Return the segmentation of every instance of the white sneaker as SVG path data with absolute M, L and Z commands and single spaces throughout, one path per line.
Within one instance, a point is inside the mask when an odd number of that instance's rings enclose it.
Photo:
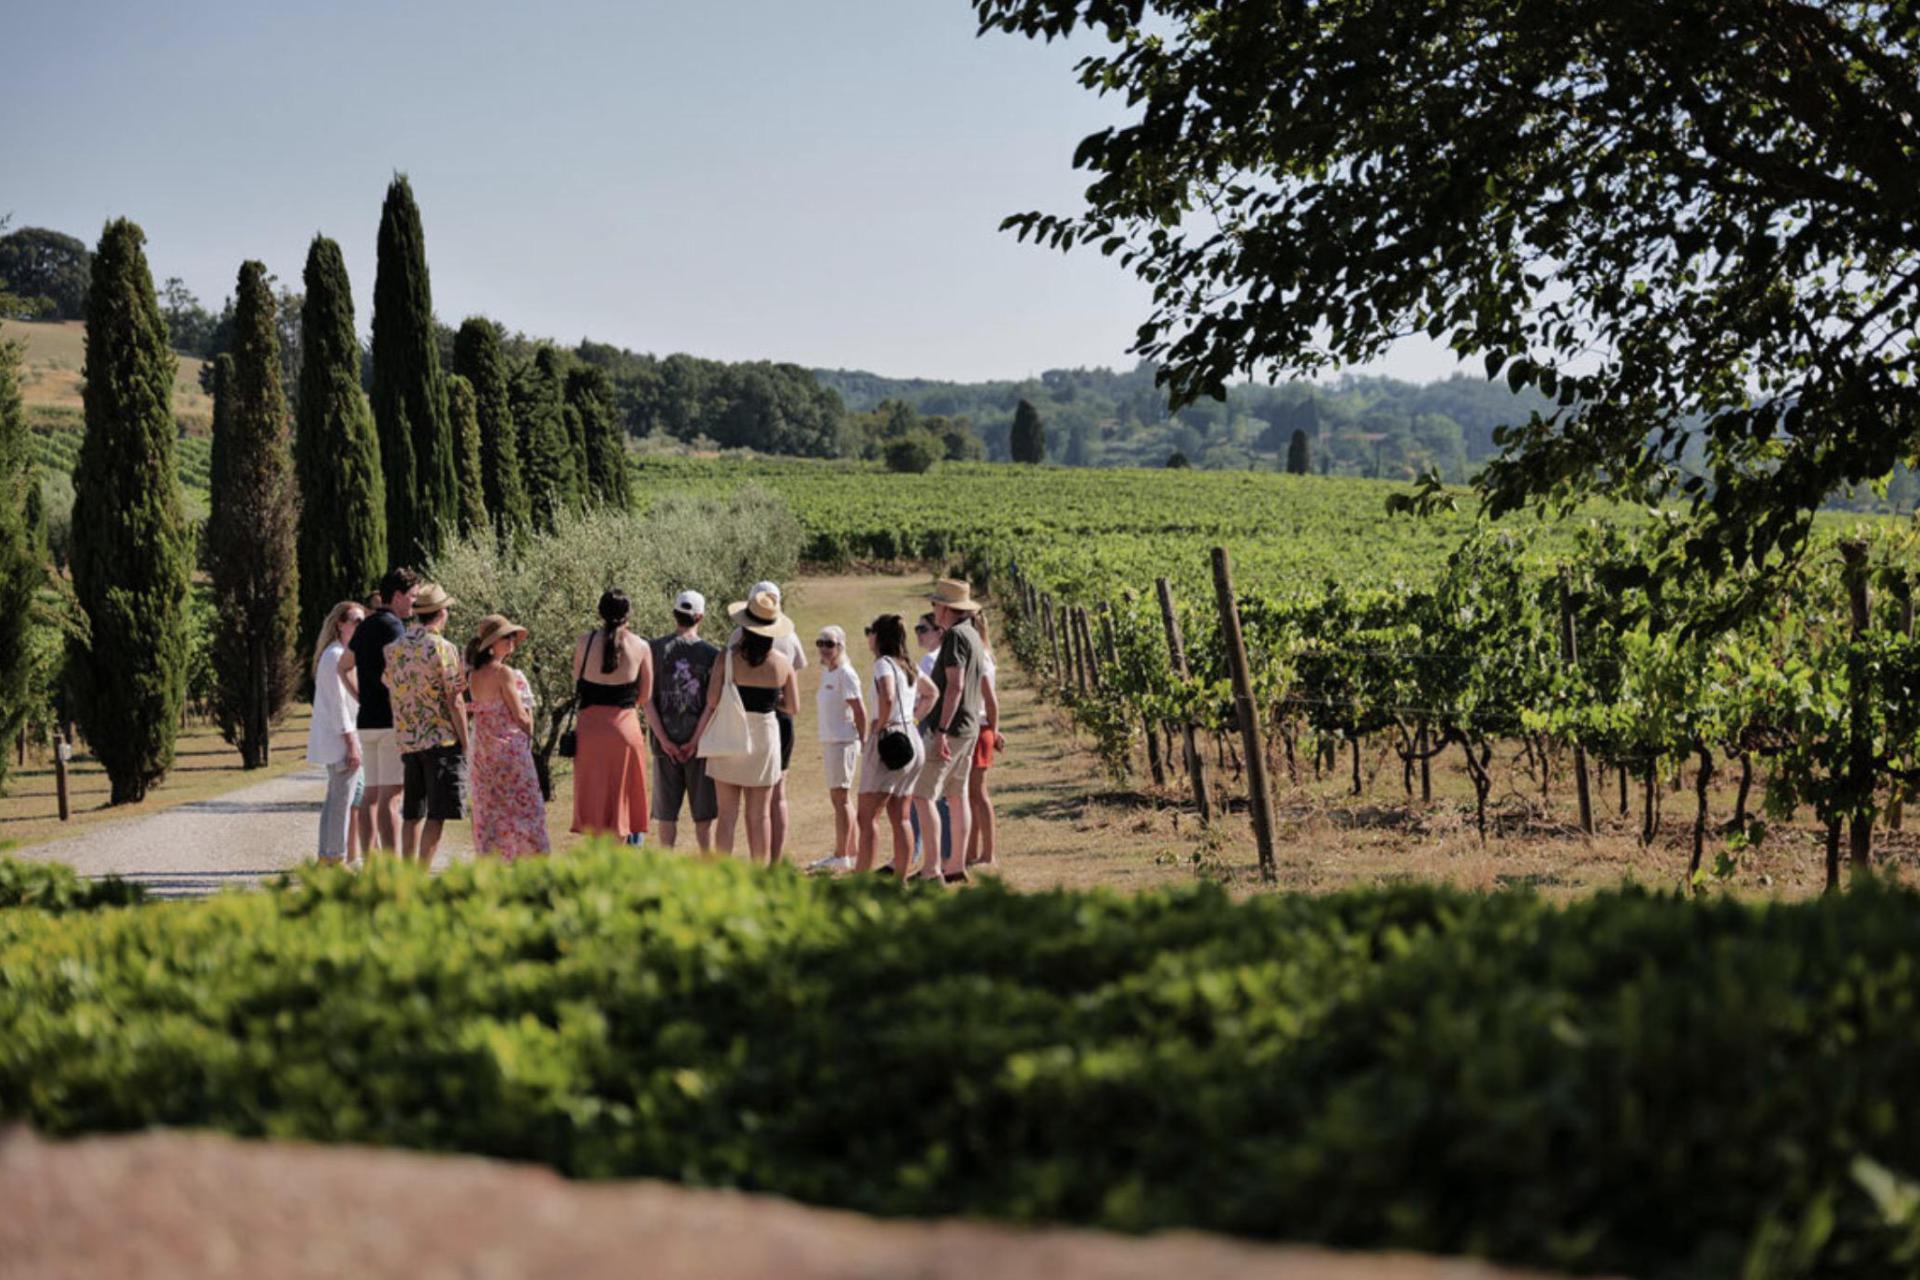
M 828 855 L 808 865 L 806 869 L 809 873 L 827 873 L 851 871 L 854 866 L 854 860 L 850 857 Z

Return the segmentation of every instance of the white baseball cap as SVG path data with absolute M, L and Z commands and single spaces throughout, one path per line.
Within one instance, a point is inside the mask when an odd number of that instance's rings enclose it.
M 700 592 L 689 589 L 680 592 L 674 600 L 673 609 L 678 612 L 699 616 L 704 616 L 706 612 L 706 600 Z
M 773 598 L 776 605 L 782 604 L 782 593 L 778 584 L 768 580 L 763 580 L 754 584 L 747 594 L 749 599 L 763 593 L 770 594 Z

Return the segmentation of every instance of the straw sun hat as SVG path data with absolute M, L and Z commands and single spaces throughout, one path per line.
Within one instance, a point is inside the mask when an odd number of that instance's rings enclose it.
M 413 598 L 413 614 L 424 616 L 436 613 L 457 603 L 440 585 L 429 583 L 420 587 Z
M 729 605 L 728 611 L 734 625 L 749 633 L 770 638 L 779 638 L 794 633 L 794 625 L 791 619 L 782 612 L 779 597 L 776 592 L 766 589 L 766 584 L 757 584 L 749 599 Z
M 473 651 L 483 652 L 502 639 L 514 635 L 524 638 L 529 634 L 526 628 L 499 614 L 490 614 L 479 620 L 473 641 Z
M 964 581 L 943 579 L 936 582 L 934 592 L 927 597 L 930 603 L 963 613 L 977 612 L 983 607 L 972 598 L 970 585 Z

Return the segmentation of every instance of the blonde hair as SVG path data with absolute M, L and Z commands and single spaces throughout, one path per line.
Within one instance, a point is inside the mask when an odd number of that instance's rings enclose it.
M 320 660 L 329 646 L 339 640 L 341 630 L 348 611 L 357 609 L 361 610 L 363 620 L 366 615 L 366 606 L 355 600 L 345 600 L 334 605 L 322 623 L 312 656 L 311 669 L 317 671 Z
M 992 648 L 987 619 L 986 610 L 982 609 L 974 612 L 970 620 L 973 627 L 980 639 L 982 650 L 991 657 Z

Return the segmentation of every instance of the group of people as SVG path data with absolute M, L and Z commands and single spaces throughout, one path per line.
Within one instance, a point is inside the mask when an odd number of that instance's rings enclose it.
M 471 816 L 476 852 L 508 859 L 550 852 L 543 792 L 533 753 L 533 692 L 511 660 L 528 631 L 500 614 L 481 618 L 463 652 L 443 636 L 456 600 L 407 569 L 395 569 L 367 602 L 342 601 L 326 617 L 313 655 L 314 699 L 307 759 L 328 769 L 318 840 L 319 861 L 337 866 L 385 849 L 430 866 L 447 823 Z M 672 602 L 673 632 L 647 640 L 630 632 L 631 600 L 615 588 L 599 601 L 600 626 L 579 636 L 573 652 L 574 704 L 559 750 L 573 758 L 573 833 L 613 835 L 640 845 L 652 826 L 661 845 L 675 846 L 681 812 L 689 811 L 700 851 L 732 855 L 742 825 L 750 858 L 769 865 L 785 857 L 800 675 L 811 666 L 774 582 L 760 582 L 726 613 L 733 630 L 723 646 L 701 637 L 707 602 L 697 590 L 681 591 Z M 884 613 L 864 629 L 874 672 L 863 684 L 839 625 L 819 630 L 816 702 L 824 782 L 834 814 L 834 848 L 808 870 L 869 872 L 951 883 L 998 864 L 988 773 L 1002 747 L 996 677 L 984 616 L 965 582 L 942 580 L 913 628 L 921 656 L 910 657 L 906 621 Z M 884 813 L 891 833 L 891 860 L 878 863 L 878 822 Z

